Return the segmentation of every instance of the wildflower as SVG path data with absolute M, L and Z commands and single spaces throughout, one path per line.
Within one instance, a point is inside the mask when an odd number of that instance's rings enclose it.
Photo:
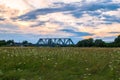
M 90 76 L 92 74 L 89 73 L 88 75 Z
M 84 69 L 87 70 L 89 70 L 89 68 Z
M 48 62 L 50 60 L 48 57 Z

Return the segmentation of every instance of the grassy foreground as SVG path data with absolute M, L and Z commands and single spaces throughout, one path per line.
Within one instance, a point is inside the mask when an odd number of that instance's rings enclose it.
M 0 80 L 120 80 L 120 48 L 0 48 Z

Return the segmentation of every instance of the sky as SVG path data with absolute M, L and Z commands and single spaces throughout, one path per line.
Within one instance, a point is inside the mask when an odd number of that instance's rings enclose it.
M 36 43 L 39 38 L 72 38 L 74 42 L 84 39 L 92 38 L 97 39 L 102 39 L 105 41 L 113 41 L 115 37 L 119 35 L 120 33 L 120 0 L 0 0 L 0 40 L 4 40 L 3 39 L 7 40 L 12 39 L 18 42 L 20 42 L 24 40 L 28 40 L 29 42 Z

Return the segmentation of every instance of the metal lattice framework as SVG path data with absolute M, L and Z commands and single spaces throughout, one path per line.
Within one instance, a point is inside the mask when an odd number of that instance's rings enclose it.
M 38 46 L 65 46 L 74 45 L 73 41 L 69 38 L 40 38 L 37 43 Z

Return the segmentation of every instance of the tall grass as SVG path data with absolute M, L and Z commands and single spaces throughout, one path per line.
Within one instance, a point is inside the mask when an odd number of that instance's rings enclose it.
M 120 49 L 118 48 L 20 48 L 14 47 L 12 48 L 0 48 L 0 80 L 120 80 Z

